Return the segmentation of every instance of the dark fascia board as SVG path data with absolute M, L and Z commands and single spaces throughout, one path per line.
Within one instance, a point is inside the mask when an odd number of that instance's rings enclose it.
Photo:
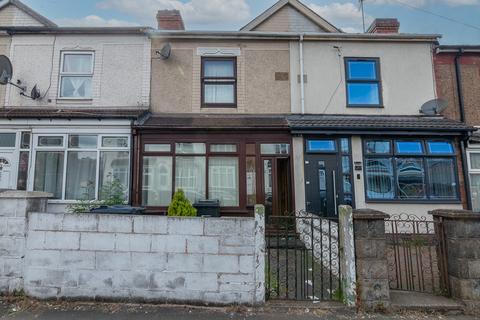
M 459 52 L 468 53 L 480 53 L 480 45 L 441 45 L 437 46 L 437 53 L 455 53 Z
M 20 1 L 16 0 L 6 0 L 1 6 L 0 4 L 0 9 L 1 9 L 9 5 L 13 5 L 17 7 L 19 9 L 23 11 L 47 27 L 55 27 L 58 25 L 53 22 L 47 18 L 37 12 Z
M 292 127 L 291 130 L 292 134 L 333 134 L 331 135 L 340 134 L 368 135 L 374 135 L 389 136 L 393 135 L 406 136 L 417 136 L 422 135 L 429 136 L 433 135 L 446 136 L 456 136 L 468 134 L 469 130 L 464 130 L 456 129 L 458 130 L 444 129 L 445 130 L 437 129 L 411 129 L 407 130 L 403 129 L 374 129 L 376 130 L 368 129 L 357 129 L 337 127 L 332 127 L 327 129 L 323 128 L 311 128 L 305 129 Z
M 54 28 L 46 27 L 14 27 L 0 28 L 0 30 L 5 30 L 8 34 L 12 35 L 31 34 L 129 34 L 146 35 L 151 28 L 149 27 L 144 27 L 138 26 L 140 27 L 52 27 Z
M 189 39 L 196 40 L 200 39 L 207 40 L 260 40 L 298 40 L 301 34 L 305 41 L 349 41 L 372 42 L 426 42 L 437 43 L 441 35 L 437 34 L 407 34 L 403 33 L 395 34 L 383 34 L 337 33 L 319 33 L 311 32 L 305 33 L 283 32 L 269 32 L 247 31 L 168 31 L 153 29 L 149 29 L 148 32 L 149 37 L 154 38 L 177 39 Z

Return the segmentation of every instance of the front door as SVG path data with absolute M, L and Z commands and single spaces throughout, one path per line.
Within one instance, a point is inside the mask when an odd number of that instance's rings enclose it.
M 306 203 L 306 211 L 325 217 L 333 217 L 337 216 L 337 204 L 339 200 L 339 177 L 337 165 L 337 155 L 306 155 L 305 160 L 305 165 Z
M 281 216 L 290 214 L 292 209 L 291 206 L 291 186 L 290 163 L 288 158 L 266 157 L 262 158 L 263 180 L 263 187 L 264 201 L 266 216 Z
M 16 187 L 14 181 L 14 167 L 15 162 L 13 160 L 14 156 L 14 152 L 0 152 L 0 189 L 15 189 Z

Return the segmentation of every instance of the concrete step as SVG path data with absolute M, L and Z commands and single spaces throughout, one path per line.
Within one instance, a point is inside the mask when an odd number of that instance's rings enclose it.
M 450 315 L 463 314 L 465 306 L 460 302 L 441 296 L 425 293 L 406 291 L 401 291 L 391 290 L 390 293 L 392 311 L 416 311 L 438 313 Z

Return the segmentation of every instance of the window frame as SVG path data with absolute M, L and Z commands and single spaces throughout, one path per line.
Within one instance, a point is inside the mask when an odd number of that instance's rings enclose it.
M 95 52 L 86 50 L 87 51 L 64 50 L 66 51 L 61 51 L 60 65 L 59 70 L 58 99 L 67 100 L 93 100 L 93 81 L 95 65 Z M 62 91 L 63 79 L 63 78 L 67 77 L 75 77 L 92 78 L 92 97 L 66 97 L 62 95 Z M 91 55 L 91 69 L 89 73 L 85 73 L 67 72 L 64 71 L 64 63 L 66 55 Z
M 480 168 L 473 168 L 472 165 L 471 156 L 472 154 L 476 154 L 480 155 L 480 149 L 478 148 L 470 148 L 466 151 L 467 155 L 467 158 L 468 170 L 470 195 L 472 198 L 472 203 L 474 203 L 473 199 L 472 182 L 472 176 L 479 176 L 480 174 Z M 477 210 L 474 208 L 472 208 L 472 210 Z
M 458 171 L 457 150 L 454 140 L 441 139 L 415 138 L 401 138 L 397 139 L 393 138 L 380 139 L 390 141 L 390 145 L 392 146 L 391 153 L 387 154 L 367 154 L 366 143 L 370 140 L 378 140 L 378 137 L 365 137 L 362 142 L 363 160 L 363 168 L 364 192 L 366 203 L 433 203 L 456 204 L 461 203 L 461 198 Z M 368 196 L 367 181 L 367 160 L 376 158 L 391 159 L 392 163 L 394 187 L 394 199 L 373 199 Z M 398 190 L 398 184 L 397 159 L 422 159 L 423 164 L 425 188 L 425 198 L 410 198 L 404 199 L 400 198 Z M 428 159 L 449 159 L 453 161 L 455 176 L 454 174 L 456 196 L 449 199 L 439 199 L 434 197 L 432 193 L 429 174 Z M 396 149 L 396 141 L 421 141 L 423 149 L 423 154 L 399 154 Z M 454 154 L 429 154 L 427 147 L 427 142 L 433 141 L 448 142 L 452 144 Z
M 126 188 L 127 198 L 131 198 L 131 191 L 130 191 L 132 180 L 131 176 L 132 170 L 132 151 L 131 149 L 132 139 L 130 135 L 123 133 L 104 133 L 94 134 L 81 131 L 82 132 L 54 133 L 31 133 L 31 145 L 32 145 L 30 158 L 32 163 L 28 175 L 28 190 L 33 190 L 36 172 L 37 152 L 63 152 L 64 156 L 63 162 L 62 185 L 61 198 L 48 200 L 52 203 L 65 203 L 69 204 L 78 202 L 79 200 L 66 199 L 66 180 L 68 172 L 68 156 L 69 152 L 96 152 L 96 166 L 95 189 L 95 200 L 100 199 L 100 166 L 101 156 L 103 152 L 129 152 L 129 161 L 128 166 L 129 170 L 128 175 L 128 179 Z M 69 147 L 69 136 L 97 136 L 97 148 L 79 148 Z M 103 147 L 101 143 L 104 137 L 118 137 L 127 138 L 129 144 L 125 147 L 119 147 L 115 148 L 107 147 Z M 63 137 L 63 145 L 46 147 L 38 145 L 39 138 L 45 136 L 52 137 Z
M 381 72 L 381 62 L 379 57 L 344 57 L 345 81 L 345 86 L 346 104 L 347 108 L 384 108 L 383 95 L 383 90 Z M 379 104 L 351 104 L 349 94 L 349 83 L 378 84 Z M 375 62 L 376 72 L 376 80 L 350 79 L 349 76 L 349 71 L 350 69 L 349 62 L 353 62 L 356 61 Z
M 200 76 L 201 82 L 201 108 L 237 108 L 238 74 L 237 57 L 223 57 L 201 56 L 201 72 Z M 224 84 L 233 85 L 234 89 L 234 103 L 207 103 L 205 100 L 205 84 Z M 204 77 L 205 69 L 205 63 L 209 61 L 233 61 L 233 77 Z M 222 82 L 215 82 L 219 80 Z

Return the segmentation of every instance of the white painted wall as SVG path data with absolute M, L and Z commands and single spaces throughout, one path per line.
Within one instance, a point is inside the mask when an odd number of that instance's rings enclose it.
M 435 98 L 435 89 L 431 50 L 431 46 L 427 43 L 349 42 L 305 41 L 304 46 L 305 72 L 307 79 L 305 86 L 306 96 L 306 113 L 319 114 L 357 114 L 388 115 L 419 115 L 419 111 L 422 104 L 431 99 Z M 383 91 L 384 108 L 346 108 L 345 62 L 344 57 L 370 57 L 379 58 Z M 299 73 L 299 55 L 298 42 L 291 42 L 291 73 L 292 95 L 292 113 L 301 113 L 300 96 L 300 85 L 297 80 Z M 340 47 L 340 51 L 333 46 Z
M 11 107 L 28 107 L 45 106 L 54 107 L 117 108 L 121 107 L 134 108 L 147 108 L 149 104 L 150 84 L 150 40 L 145 36 L 139 35 L 16 35 L 12 39 L 10 53 L 14 70 L 14 81 L 19 79 L 28 87 L 27 94 L 36 83 L 43 95 L 48 92 L 44 99 L 35 101 L 26 98 L 19 95 L 19 89 L 8 85 L 5 105 Z M 59 76 L 61 51 L 94 51 L 93 96 L 91 100 L 78 101 L 58 98 L 59 94 Z

